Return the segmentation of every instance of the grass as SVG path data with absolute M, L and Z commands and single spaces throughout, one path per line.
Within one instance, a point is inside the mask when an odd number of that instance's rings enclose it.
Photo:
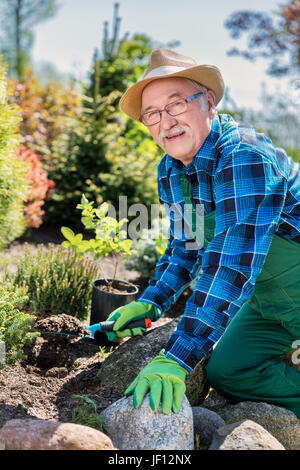
M 91 427 L 99 431 L 103 432 L 102 422 L 97 412 L 98 407 L 97 403 L 86 395 L 74 395 L 72 397 L 80 400 L 79 404 L 73 409 L 72 413 L 72 417 L 70 422 L 87 426 Z

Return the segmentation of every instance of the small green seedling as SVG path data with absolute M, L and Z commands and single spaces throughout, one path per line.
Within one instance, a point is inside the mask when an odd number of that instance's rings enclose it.
M 89 202 L 83 193 L 81 203 L 77 205 L 77 209 L 81 209 L 82 215 L 81 220 L 85 228 L 94 232 L 95 237 L 84 241 L 82 233 L 75 234 L 69 227 L 61 227 L 61 231 L 66 239 L 62 244 L 65 247 L 74 250 L 78 257 L 83 257 L 84 253 L 89 253 L 93 254 L 95 260 L 119 253 L 126 259 L 133 253 L 131 246 L 133 241 L 126 238 L 127 232 L 121 228 L 128 219 L 122 219 L 118 222 L 115 218 L 107 216 L 109 205 L 105 202 L 97 209 L 93 207 L 94 202 Z M 115 256 L 115 267 L 113 276 L 111 280 L 111 285 L 116 276 L 117 268 L 117 259 Z

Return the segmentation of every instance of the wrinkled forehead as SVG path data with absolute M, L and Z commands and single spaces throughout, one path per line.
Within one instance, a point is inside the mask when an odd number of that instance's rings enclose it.
M 195 91 L 195 87 L 192 82 L 184 78 L 177 78 L 173 77 L 171 78 L 166 78 L 154 80 L 145 87 L 142 94 L 142 109 L 143 113 L 147 108 L 155 107 L 166 104 L 170 100 L 175 99 L 178 97 L 186 97 L 190 92 L 191 94 Z

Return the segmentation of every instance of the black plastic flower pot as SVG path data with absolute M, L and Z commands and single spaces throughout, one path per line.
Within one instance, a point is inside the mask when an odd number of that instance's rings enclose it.
M 109 314 L 118 308 L 127 304 L 136 299 L 139 290 L 137 286 L 129 282 L 115 279 L 112 283 L 112 287 L 118 290 L 117 292 L 113 291 L 109 291 L 104 288 L 111 279 L 98 279 L 92 282 L 92 301 L 91 310 L 90 325 L 107 320 Z M 110 342 L 105 333 L 99 331 L 95 333 L 95 344 L 102 346 L 116 345 L 116 342 Z

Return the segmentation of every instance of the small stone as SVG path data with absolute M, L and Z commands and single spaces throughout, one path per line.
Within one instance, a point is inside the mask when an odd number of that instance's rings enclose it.
M 176 329 L 181 317 L 179 317 L 163 325 L 156 327 L 144 336 L 137 336 L 128 340 L 112 352 L 102 364 L 97 376 L 103 386 L 119 392 L 123 393 L 129 385 L 146 365 L 154 359 L 165 346 L 170 336 Z M 205 369 L 210 353 L 195 367 L 195 368 L 186 381 L 186 395 L 191 405 L 196 406 L 204 400 L 209 388 Z
M 285 450 L 285 448 L 269 433 L 261 426 L 250 420 L 245 420 L 240 422 L 224 426 L 220 428 L 215 432 L 213 440 L 208 450 Z
M 152 411 L 149 405 L 149 395 L 147 394 L 139 408 L 135 409 L 132 404 L 132 396 L 123 398 L 117 401 L 100 413 L 100 415 L 105 431 L 117 449 L 124 450 L 194 450 L 193 418 L 192 409 L 186 397 L 184 396 L 181 408 L 178 413 L 163 414 L 160 407 L 157 412 Z
M 14 419 L 7 422 L 0 430 L 0 449 L 11 450 L 109 450 L 114 448 L 110 438 L 103 433 L 90 427 L 71 423 L 66 423 L 42 420 L 40 419 Z
M 216 413 L 207 409 L 200 407 L 192 407 L 194 426 L 194 433 L 198 435 L 200 443 L 206 445 L 210 445 L 212 441 L 213 437 L 215 431 L 226 424 L 224 420 Z
M 47 370 L 45 375 L 46 377 L 63 378 L 67 376 L 68 374 L 68 369 L 64 367 L 54 367 L 48 370 Z

